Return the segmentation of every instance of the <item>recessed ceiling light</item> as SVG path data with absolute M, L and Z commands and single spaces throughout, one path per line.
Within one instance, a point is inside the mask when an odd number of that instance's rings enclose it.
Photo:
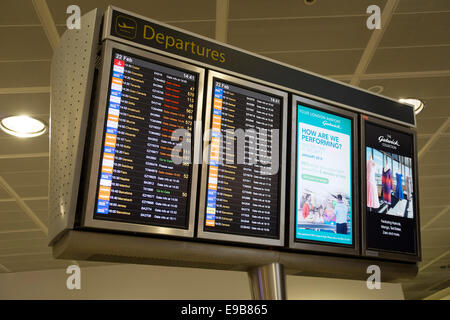
M 416 115 L 422 111 L 424 107 L 424 103 L 420 99 L 412 98 L 402 98 L 398 100 L 400 101 L 398 102 L 410 105 L 414 108 L 414 111 Z
M 25 138 L 35 137 L 44 134 L 46 131 L 46 127 L 44 123 L 39 120 L 33 118 L 25 115 L 19 116 L 14 116 L 3 118 L 0 122 L 0 127 L 3 131 L 7 133 L 18 137 Z
M 380 85 L 375 85 L 367 89 L 369 91 L 374 93 L 378 93 L 378 94 L 382 92 L 384 89 L 384 87 Z
M 317 1 L 315 0 L 304 0 L 304 3 L 307 5 L 312 5 Z

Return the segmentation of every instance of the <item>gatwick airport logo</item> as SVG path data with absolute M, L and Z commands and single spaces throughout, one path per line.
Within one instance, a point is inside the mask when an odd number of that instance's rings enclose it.
M 333 127 L 339 129 L 341 129 L 340 125 L 335 123 L 329 122 L 325 120 L 325 121 L 322 122 L 322 125 L 325 127 L 330 126 L 328 127 Z
M 387 135 L 387 137 L 383 136 L 379 136 L 378 139 L 379 143 L 386 143 L 393 146 L 400 147 L 398 140 L 393 139 L 389 136 L 391 135 Z
M 133 39 L 136 38 L 137 30 L 137 23 L 134 19 L 120 15 L 116 18 L 115 30 L 117 34 L 124 37 L 129 39 Z

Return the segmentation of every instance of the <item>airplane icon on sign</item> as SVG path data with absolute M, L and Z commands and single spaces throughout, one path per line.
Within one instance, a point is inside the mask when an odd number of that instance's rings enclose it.
M 136 37 L 137 29 L 137 22 L 133 19 L 122 15 L 118 15 L 116 19 L 115 30 L 118 35 L 128 39 L 133 39 Z
M 120 24 L 119 22 L 118 26 L 121 28 L 128 29 L 133 29 L 136 27 L 134 26 L 130 26 L 126 25 L 125 21 L 124 23 Z

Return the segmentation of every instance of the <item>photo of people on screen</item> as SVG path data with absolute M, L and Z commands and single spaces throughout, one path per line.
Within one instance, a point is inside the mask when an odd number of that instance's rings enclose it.
M 413 200 L 414 194 L 413 190 L 412 169 L 412 162 L 411 158 L 375 149 L 367 146 L 366 151 L 367 202 L 368 211 L 408 218 L 414 218 Z
M 300 205 L 301 211 L 298 216 L 298 228 L 320 231 L 325 231 L 340 234 L 350 234 L 351 214 L 349 203 L 349 197 L 346 197 L 340 194 L 334 195 L 315 194 L 309 191 L 305 191 L 302 196 Z

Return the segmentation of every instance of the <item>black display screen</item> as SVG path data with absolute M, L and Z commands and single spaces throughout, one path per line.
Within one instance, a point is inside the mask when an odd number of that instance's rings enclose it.
M 111 69 L 105 121 L 103 145 L 97 190 L 97 197 L 94 218 L 98 219 L 148 225 L 164 226 L 187 229 L 188 225 L 189 196 L 192 165 L 184 160 L 189 157 L 192 150 L 184 150 L 184 153 L 172 153 L 173 148 L 180 140 L 172 139 L 172 133 L 177 129 L 184 129 L 191 134 L 197 95 L 198 74 L 180 69 L 114 49 L 112 54 Z
M 212 101 L 211 116 L 211 135 L 207 180 L 206 207 L 204 230 L 226 234 L 271 238 L 275 239 L 279 237 L 280 212 L 279 207 L 280 162 L 281 126 L 282 98 L 239 85 L 214 78 L 212 88 Z
M 417 253 L 417 228 L 416 195 L 414 189 L 415 178 L 413 148 L 414 140 L 412 135 L 374 124 L 366 121 L 365 129 L 366 148 L 365 152 L 366 188 L 365 203 L 366 211 L 366 238 L 367 248 L 371 249 L 412 254 Z

